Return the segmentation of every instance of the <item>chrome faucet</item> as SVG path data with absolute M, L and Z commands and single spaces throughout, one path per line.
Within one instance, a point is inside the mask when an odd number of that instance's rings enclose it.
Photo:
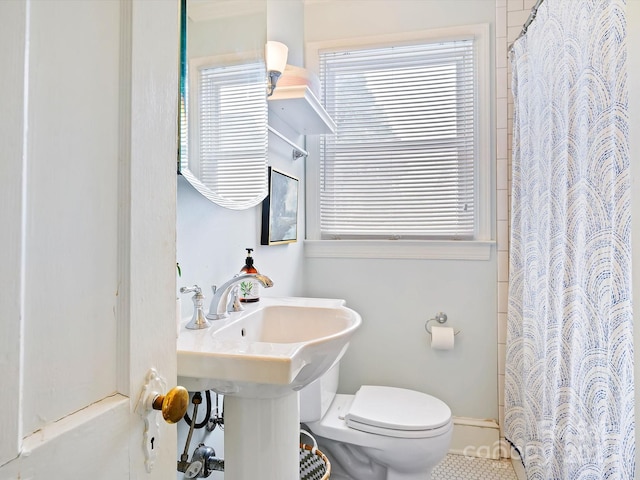
M 228 317 L 228 299 L 229 293 L 233 286 L 247 279 L 256 279 L 263 287 L 268 288 L 273 286 L 273 281 L 267 276 L 260 274 L 241 274 L 234 277 L 220 286 L 221 287 L 212 286 L 213 296 L 208 313 L 205 317 L 210 320 L 216 320 L 223 319 Z

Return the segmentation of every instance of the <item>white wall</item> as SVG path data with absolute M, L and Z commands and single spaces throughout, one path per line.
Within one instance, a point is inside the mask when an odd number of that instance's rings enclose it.
M 495 248 L 489 261 L 450 261 L 446 260 L 305 258 L 305 291 L 308 295 L 346 298 L 348 304 L 362 315 L 364 324 L 355 337 L 342 363 L 340 390 L 349 394 L 365 383 L 393 385 L 424 391 L 438 396 L 450 405 L 454 415 L 487 418 L 498 418 L 497 381 L 497 280 Z M 351 37 L 394 33 L 469 24 L 488 23 L 492 25 L 491 38 L 494 32 L 495 0 L 407 0 L 401 1 L 367 0 L 309 1 L 305 8 L 305 42 L 314 42 Z M 462 329 L 454 351 L 433 351 L 423 325 L 439 311 L 447 312 L 452 326 Z M 493 123 L 490 130 L 493 152 L 495 131 Z M 489 51 L 494 52 L 493 39 Z

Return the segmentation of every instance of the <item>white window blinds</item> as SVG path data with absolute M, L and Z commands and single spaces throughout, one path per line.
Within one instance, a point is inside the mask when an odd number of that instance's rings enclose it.
M 472 239 L 475 233 L 476 189 L 476 167 L 474 159 L 476 150 L 476 84 L 474 42 L 470 39 L 415 45 L 319 52 L 320 70 L 325 108 L 337 123 L 337 135 L 325 136 L 320 142 L 320 219 L 321 237 L 325 239 L 349 238 Z
M 188 160 L 189 156 L 188 141 L 189 136 L 188 123 L 187 119 L 189 114 L 188 109 L 188 103 L 186 100 L 188 93 L 188 89 L 185 84 L 184 93 L 181 93 L 179 104 L 179 147 L 180 149 L 179 154 L 180 168 L 184 167 L 188 168 L 189 163 Z
M 260 195 L 260 189 L 266 195 L 268 116 L 266 99 L 265 68 L 263 62 L 227 66 L 205 67 L 199 68 L 199 106 L 198 110 L 200 170 L 199 179 L 227 201 L 240 205 Z

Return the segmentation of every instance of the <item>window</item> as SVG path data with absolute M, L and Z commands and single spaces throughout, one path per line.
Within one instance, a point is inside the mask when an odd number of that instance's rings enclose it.
M 311 229 L 312 238 L 330 240 L 370 239 L 433 240 L 484 240 L 488 238 L 488 192 L 487 113 L 479 94 L 486 95 L 486 79 L 480 78 L 479 35 L 472 31 L 442 39 L 429 35 L 421 38 L 383 43 L 378 38 L 375 46 L 364 44 L 332 46 L 316 45 L 317 65 L 323 89 L 323 104 L 338 126 L 336 134 L 320 138 L 318 142 L 319 164 L 317 181 L 315 225 Z

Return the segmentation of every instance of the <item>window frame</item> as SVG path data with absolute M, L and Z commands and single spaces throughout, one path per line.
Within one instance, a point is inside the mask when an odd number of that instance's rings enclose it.
M 319 51 L 326 49 L 353 48 L 372 48 L 429 41 L 448 41 L 473 38 L 476 50 L 477 94 L 476 103 L 477 141 L 475 155 L 477 162 L 477 175 L 475 179 L 477 212 L 475 220 L 475 234 L 473 240 L 347 240 L 321 239 L 320 224 L 320 138 L 307 136 L 307 147 L 310 154 L 306 164 L 306 226 L 305 255 L 311 257 L 380 258 L 421 258 L 487 260 L 491 257 L 491 249 L 495 245 L 493 227 L 495 212 L 492 191 L 495 169 L 495 135 L 490 134 L 495 131 L 492 90 L 492 59 L 489 53 L 489 24 L 477 24 L 397 34 L 340 39 L 308 43 L 306 47 L 307 68 L 315 72 L 319 72 Z

